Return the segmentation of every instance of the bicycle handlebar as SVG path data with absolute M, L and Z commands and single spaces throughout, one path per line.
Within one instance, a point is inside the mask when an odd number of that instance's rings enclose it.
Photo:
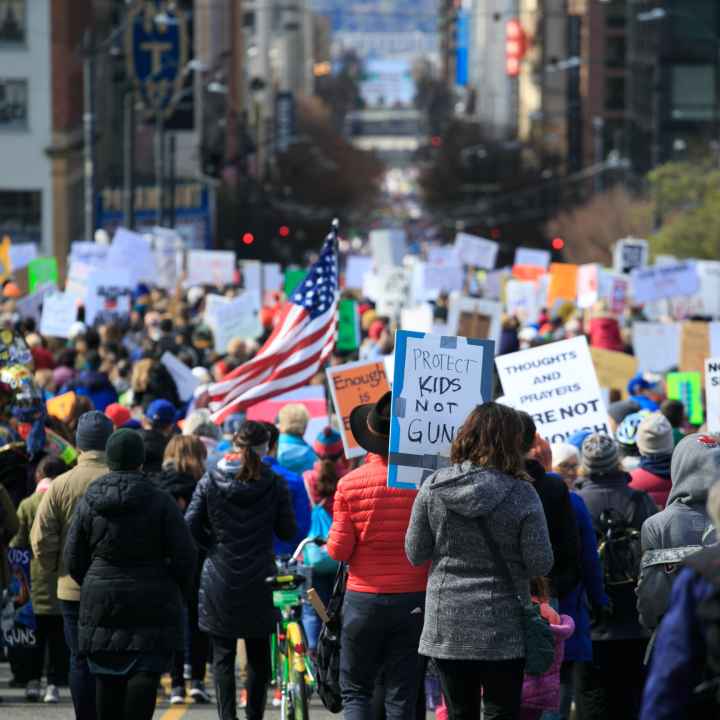
M 295 562 L 297 561 L 302 554 L 306 546 L 310 544 L 314 544 L 319 547 L 321 547 L 326 544 L 326 541 L 322 538 L 317 537 L 313 538 L 308 537 L 303 540 L 296 549 L 290 559 Z

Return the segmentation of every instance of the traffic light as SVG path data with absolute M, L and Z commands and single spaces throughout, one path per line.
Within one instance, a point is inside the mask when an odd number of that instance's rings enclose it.
M 493 240 L 499 240 L 501 236 L 501 232 L 500 228 L 496 227 L 492 227 L 490 231 L 490 235 Z
M 442 146 L 443 142 L 441 137 L 437 135 L 435 135 L 431 137 L 431 146 L 434 148 L 438 148 Z
M 278 235 L 282 238 L 288 238 L 290 234 L 290 228 L 286 225 L 282 225 L 278 230 Z
M 506 58 L 506 74 L 511 77 L 517 77 L 520 72 L 520 63 L 526 52 L 527 48 L 526 36 L 521 24 L 517 18 L 512 18 L 506 24 L 506 34 L 505 38 Z
M 255 236 L 250 232 L 245 232 L 242 237 L 242 240 L 243 244 L 248 245 L 248 246 L 253 244 L 255 240 Z
M 560 237 L 554 237 L 551 242 L 552 249 L 556 251 L 560 251 L 564 249 L 565 245 L 565 241 Z

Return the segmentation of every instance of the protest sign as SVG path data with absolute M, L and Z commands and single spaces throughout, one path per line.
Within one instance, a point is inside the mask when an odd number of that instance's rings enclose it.
M 612 313 L 619 315 L 624 311 L 628 299 L 630 286 L 628 278 L 623 276 L 611 274 L 603 270 L 601 273 L 601 295 L 608 300 L 609 308 Z
M 38 257 L 38 244 L 30 242 L 17 242 L 10 245 L 10 262 L 14 272 L 25 267 L 33 260 Z
M 130 313 L 133 284 L 131 271 L 126 266 L 93 270 L 87 279 L 87 296 L 85 300 L 85 316 L 87 324 L 93 324 L 98 317 L 102 323 L 120 318 L 127 317 Z
M 517 247 L 515 253 L 513 265 L 522 266 L 538 267 L 546 270 L 550 264 L 551 254 L 548 250 L 522 247 Z
M 434 313 L 432 305 L 428 303 L 423 303 L 411 308 L 403 308 L 401 311 L 401 318 L 400 327 L 402 330 L 431 333 L 433 331 L 434 319 Z
M 596 374 L 601 388 L 609 390 L 618 390 L 623 397 L 627 397 L 627 386 L 631 378 L 636 375 L 638 362 L 636 358 L 625 353 L 591 347 L 590 351 Z
M 665 372 L 678 366 L 680 359 L 680 349 L 681 325 L 677 323 L 656 323 L 634 322 L 632 326 L 632 338 L 634 354 L 638 361 L 638 372 Z
M 547 304 L 549 308 L 553 308 L 558 301 L 564 301 L 575 302 L 577 291 L 578 265 L 563 263 L 551 263 L 549 273 L 550 277 L 547 298 Z
M 56 396 L 47 400 L 46 405 L 48 414 L 53 416 L 64 422 L 70 418 L 76 403 L 76 393 L 71 391 Z
M 707 422 L 707 430 L 711 433 L 720 433 L 720 357 L 715 356 L 710 359 L 706 359 L 705 368 L 705 391 Z
M 204 320 L 213 332 L 215 350 L 221 353 L 225 353 L 230 342 L 235 338 L 254 339 L 262 333 L 262 326 L 260 320 L 261 301 L 259 291 L 245 291 L 234 298 L 226 298 L 216 295 L 210 295 L 206 297 L 206 302 Z
M 336 343 L 336 349 L 341 352 L 352 352 L 359 348 L 361 340 L 360 323 L 360 319 L 357 300 L 349 299 L 341 299 L 338 305 L 338 333 Z
M 490 300 L 456 295 L 451 295 L 448 312 L 448 333 L 465 337 L 493 340 L 497 345 L 500 339 L 501 329 L 502 303 Z
M 697 292 L 700 286 L 700 281 L 695 263 L 690 261 L 684 261 L 679 263 L 664 265 L 657 265 L 642 269 L 633 270 L 631 275 L 634 301 L 638 303 L 645 303 L 667 298 L 692 295 Z
M 512 274 L 513 278 L 524 281 L 530 281 L 534 282 L 539 280 L 542 277 L 546 275 L 546 269 L 538 266 L 526 265 L 514 265 L 512 268 Z
M 133 288 L 141 282 L 156 283 L 158 275 L 155 256 L 150 240 L 142 235 L 120 226 L 116 231 L 109 249 L 105 266 L 107 268 L 122 268 L 130 274 L 130 283 Z
M 166 350 L 160 358 L 161 363 L 165 366 L 175 382 L 179 397 L 182 402 L 187 402 L 192 399 L 195 389 L 200 385 L 200 381 L 184 363 L 171 353 Z
M 511 276 L 511 270 L 507 268 L 486 273 L 483 294 L 485 298 L 497 300 L 503 298 L 505 285 L 508 280 Z
M 109 251 L 109 246 L 100 244 L 90 241 L 76 241 L 71 244 L 70 260 L 70 264 L 77 262 L 89 266 L 98 268 L 105 266 Z
M 516 280 L 508 280 L 505 286 L 505 296 L 506 306 L 508 314 L 516 315 L 520 318 L 528 322 L 534 322 L 537 317 L 543 301 L 539 296 L 539 289 L 538 284 L 534 282 Z
M 76 320 L 77 314 L 76 298 L 66 293 L 55 292 L 45 296 L 43 304 L 40 326 L 40 333 L 45 336 L 51 337 L 68 338 L 70 328 Z
M 210 285 L 215 286 L 232 285 L 235 280 L 236 258 L 234 251 L 214 250 L 189 250 L 187 256 L 187 274 L 186 285 Z
M 388 481 L 388 487 L 405 488 L 417 488 L 422 479 L 437 469 L 448 464 L 450 447 L 458 429 L 476 406 L 492 398 L 492 361 L 495 344 L 491 341 L 400 331 L 396 333 Z
M 456 247 L 452 245 L 439 245 L 433 244 L 428 247 L 427 252 L 427 262 L 431 265 L 438 268 L 453 266 L 457 266 L 460 262 Z
M 445 292 L 462 291 L 464 286 L 465 273 L 462 267 L 457 264 L 440 268 L 425 262 L 416 262 L 413 271 L 413 281 L 419 276 L 419 286 L 422 290 L 417 289 L 414 282 L 413 290 L 416 301 L 422 301 L 426 299 L 435 298 L 439 292 Z
M 346 458 L 352 458 L 364 455 L 366 451 L 359 446 L 352 433 L 349 422 L 350 414 L 354 407 L 364 404 L 374 403 L 388 391 L 389 387 L 383 362 L 374 362 L 360 361 L 325 368 L 334 408 L 337 415 L 340 420 L 340 431 Z
M 702 322 L 682 322 L 681 326 L 679 371 L 684 372 L 694 372 L 703 373 L 706 358 L 710 357 L 710 328 L 708 323 Z
M 283 289 L 286 296 L 290 297 L 294 291 L 307 275 L 308 271 L 304 269 L 289 268 L 285 270 Z
M 3 235 L 0 244 L 0 279 L 8 278 L 12 272 L 11 247 L 12 245 L 11 240 L 9 235 Z
M 714 322 L 709 324 L 709 356 L 715 358 L 720 356 L 720 322 Z
M 385 268 L 397 266 L 401 266 L 406 252 L 406 236 L 404 231 L 400 229 L 382 229 L 369 231 L 369 239 L 375 266 L 379 268 Z
M 97 269 L 93 265 L 80 261 L 72 260 L 66 281 L 65 292 L 73 296 L 79 301 L 84 303 L 87 297 L 89 276 Z
M 16 301 L 16 310 L 21 318 L 32 318 L 38 326 L 40 323 L 43 301 L 46 295 L 56 291 L 53 286 L 47 285 L 34 293 L 24 296 Z
M 667 398 L 681 401 L 685 407 L 688 422 L 692 425 L 699 426 L 703 424 L 704 418 L 702 399 L 702 374 L 698 372 L 677 372 L 668 374 L 666 380 Z
M 467 265 L 491 270 L 495 268 L 499 247 L 498 243 L 491 240 L 469 234 L 460 231 L 455 238 L 455 250 L 457 255 L 461 262 Z
M 600 266 L 597 264 L 586 264 L 578 267 L 577 272 L 577 304 L 580 309 L 587 309 L 592 307 L 598 300 L 600 296 Z
M 407 305 L 410 288 L 410 279 L 408 271 L 402 268 L 385 268 L 378 273 L 366 277 L 374 286 L 375 298 L 368 294 L 370 298 L 375 300 L 377 313 L 393 318 L 398 318 L 403 307 Z
M 153 230 L 153 249 L 156 272 L 155 284 L 165 289 L 174 289 L 183 271 L 183 260 L 184 242 L 179 233 L 171 229 L 155 226 Z
M 44 286 L 49 285 L 54 287 L 58 287 L 58 267 L 56 257 L 44 257 L 42 258 L 37 258 L 29 262 L 28 267 L 28 278 L 29 292 L 32 293 Z
M 366 274 L 372 273 L 373 267 L 373 258 L 366 256 L 350 255 L 347 259 L 346 263 L 345 282 L 345 286 L 350 289 L 362 290 Z
M 258 260 L 245 260 L 241 262 L 241 268 L 243 280 L 243 288 L 246 290 L 256 291 L 261 294 L 263 289 L 263 264 Z
M 613 251 L 613 267 L 616 272 L 623 274 L 629 274 L 635 269 L 647 266 L 649 250 L 647 241 L 642 239 L 629 237 L 618 241 L 615 245 Z
M 262 288 L 264 293 L 281 291 L 283 287 L 284 278 L 281 267 L 279 263 L 262 263 Z
M 577 431 L 584 430 L 609 434 L 610 429 L 607 412 L 602 397 L 586 338 L 580 337 L 548 344 L 507 355 L 497 357 L 495 362 L 505 395 L 512 405 L 529 413 L 533 417 L 539 433 L 551 443 L 564 442 Z
M 31 578 L 30 565 L 32 557 L 32 552 L 30 548 L 17 547 L 7 549 L 7 558 L 10 569 L 9 586 L 5 595 L 0 595 L 0 613 L 3 644 L 9 648 L 34 648 L 37 643 L 36 633 L 37 625 L 31 599 Z

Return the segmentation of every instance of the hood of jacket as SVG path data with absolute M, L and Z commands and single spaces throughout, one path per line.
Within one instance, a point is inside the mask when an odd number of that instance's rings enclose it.
M 147 503 L 156 491 L 149 477 L 139 472 L 111 472 L 102 476 L 89 486 L 85 494 L 85 499 L 89 506 L 95 513 L 107 517 L 117 516 L 134 512 Z
M 689 505 L 700 505 L 704 507 L 710 487 L 720 478 L 720 442 L 713 436 L 702 434 L 693 434 L 683 438 L 677 446 L 672 456 L 671 469 L 671 476 L 672 488 L 668 500 L 668 505 L 677 502 Z
M 518 482 L 524 482 L 493 469 L 483 469 L 468 462 L 441 469 L 427 479 L 427 492 L 441 499 L 447 509 L 466 517 L 479 517 L 489 515 L 507 498 Z
M 262 464 L 260 477 L 252 482 L 241 482 L 236 479 L 240 467 L 237 463 L 228 463 L 224 457 L 214 469 L 208 472 L 208 482 L 212 485 L 214 490 L 220 493 L 225 500 L 239 506 L 247 506 L 256 504 L 271 488 L 274 484 L 276 477 L 266 465 Z

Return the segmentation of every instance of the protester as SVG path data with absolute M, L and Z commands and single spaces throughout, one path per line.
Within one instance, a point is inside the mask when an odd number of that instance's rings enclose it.
M 608 304 L 606 301 L 599 301 L 593 308 L 589 326 L 590 345 L 593 347 L 618 352 L 623 352 L 625 348 L 624 343 L 621 337 L 618 321 L 609 311 Z
M 235 673 L 237 638 L 245 641 L 248 664 L 248 696 L 246 712 L 248 720 L 261 720 L 264 714 L 267 690 L 271 678 L 269 637 L 275 630 L 276 619 L 271 586 L 266 583 L 266 578 L 275 575 L 273 555 L 273 533 L 286 542 L 296 534 L 296 526 L 286 483 L 260 460 L 268 451 L 269 434 L 261 424 L 250 421 L 244 423 L 233 438 L 233 449 L 198 484 L 186 514 L 186 521 L 197 543 L 207 554 L 201 576 L 199 602 L 199 627 L 211 636 L 213 673 L 220 720 L 235 720 L 237 703 Z
M 580 461 L 580 453 L 576 447 L 568 443 L 556 443 L 551 446 L 552 456 L 552 471 L 561 477 L 565 482 L 571 491 L 578 476 L 578 472 Z
M 107 374 L 101 371 L 101 358 L 97 350 L 91 350 L 85 356 L 84 367 L 78 375 L 61 389 L 61 393 L 72 391 L 79 395 L 87 397 L 92 401 L 93 408 L 102 412 L 109 405 L 118 401 L 117 393 Z
M 105 453 L 106 444 L 113 431 L 112 422 L 99 411 L 90 411 L 79 418 L 76 436 L 76 446 L 80 453 L 77 466 L 54 480 L 40 502 L 30 535 L 33 555 L 46 571 L 58 574 L 57 593 L 63 617 L 65 639 L 70 651 L 70 687 L 77 720 L 95 720 L 95 684 L 90 672 L 87 659 L 80 649 L 78 627 L 79 623 L 81 594 L 79 585 L 71 576 L 66 567 L 64 553 L 72 520 L 77 506 L 93 482 L 108 472 Z
M 169 666 L 171 653 L 183 650 L 183 602 L 191 590 L 196 557 L 196 549 L 179 509 L 171 497 L 156 488 L 142 471 L 144 448 L 141 436 L 132 429 L 119 429 L 107 441 L 106 453 L 109 472 L 93 482 L 78 504 L 64 551 L 65 562 L 71 576 L 81 586 L 80 615 L 78 626 L 79 651 L 87 660 L 96 682 L 97 720 L 151 720 L 155 708 L 157 687 L 161 673 Z
M 640 456 L 640 462 L 639 467 L 631 471 L 631 487 L 648 493 L 660 510 L 665 507 L 672 486 L 671 479 L 671 461 L 674 445 L 672 426 L 662 413 L 658 412 L 649 415 L 642 420 L 637 430 L 636 441 Z
M 638 404 L 642 410 L 654 412 L 659 410 L 659 402 L 662 398 L 662 393 L 660 385 L 660 377 L 651 373 L 645 373 L 639 372 L 628 383 L 627 390 L 631 400 Z
M 116 430 L 126 426 L 132 419 L 132 414 L 128 408 L 118 403 L 112 403 L 105 408 L 104 412 L 107 417 L 112 421 L 113 425 Z
M 364 465 L 344 476 L 338 484 L 335 496 L 333 518 L 327 549 L 332 558 L 348 564 L 348 580 L 344 604 L 341 640 L 340 679 L 345 717 L 349 720 L 368 718 L 378 669 L 383 668 L 387 720 L 407 719 L 413 715 L 425 665 L 418 656 L 418 645 L 423 623 L 428 566 L 423 562 L 418 568 L 411 565 L 402 547 L 416 492 L 387 487 L 387 461 L 389 442 L 391 394 L 388 392 L 374 404 L 355 407 L 350 416 L 350 425 L 357 443 L 368 452 Z
M 0 598 L 10 583 L 10 572 L 6 554 L 6 547 L 18 531 L 19 523 L 15 506 L 10 496 L 4 486 L 0 483 Z
M 610 428 L 612 434 L 616 433 L 618 429 L 627 416 L 631 415 L 640 411 L 641 407 L 635 401 L 627 399 L 628 400 L 620 400 L 610 403 L 608 407 L 608 414 L 610 422 Z
M 29 680 L 26 687 L 26 700 L 37 701 L 41 698 L 41 681 L 47 651 L 48 659 L 47 686 L 43 701 L 50 704 L 58 703 L 60 699 L 59 687 L 67 684 L 69 667 L 69 652 L 64 638 L 62 617 L 57 596 L 57 573 L 47 571 L 36 559 L 32 559 L 30 566 L 30 584 L 32 607 L 35 618 L 35 645 L 29 649 Z M 30 548 L 30 532 L 41 501 L 54 479 L 65 472 L 67 467 L 63 461 L 53 456 L 46 456 L 38 465 L 35 472 L 36 492 L 21 502 L 17 512 L 19 526 L 10 547 L 25 549 Z
M 640 453 L 637 443 L 637 431 L 641 422 L 650 412 L 646 410 L 643 410 L 626 416 L 620 424 L 616 432 L 615 437 L 618 444 L 619 455 L 622 469 L 627 472 L 631 472 L 640 466 Z
M 529 579 L 548 574 L 553 564 L 553 553 L 542 504 L 525 471 L 524 421 L 516 411 L 497 403 L 484 403 L 469 415 L 452 444 L 451 467 L 434 472 L 422 485 L 415 501 L 404 547 L 411 562 L 420 568 L 431 561 L 425 619 L 419 652 L 434 659 L 437 665 L 450 718 L 480 718 L 480 688 L 487 718 L 519 716 L 526 650 L 521 599 L 530 601 Z M 352 473 L 339 485 L 341 493 Z
M 683 430 L 686 420 L 686 413 L 684 404 L 680 400 L 666 399 L 662 404 L 660 410 L 670 423 L 673 429 L 673 439 L 675 447 L 680 442 L 685 435 Z
M 284 406 L 280 411 L 278 417 L 278 425 L 280 436 L 278 441 L 277 456 L 278 463 L 286 469 L 299 475 L 312 468 L 317 459 L 316 454 L 303 438 L 310 418 L 308 411 L 303 404 L 291 403 Z

